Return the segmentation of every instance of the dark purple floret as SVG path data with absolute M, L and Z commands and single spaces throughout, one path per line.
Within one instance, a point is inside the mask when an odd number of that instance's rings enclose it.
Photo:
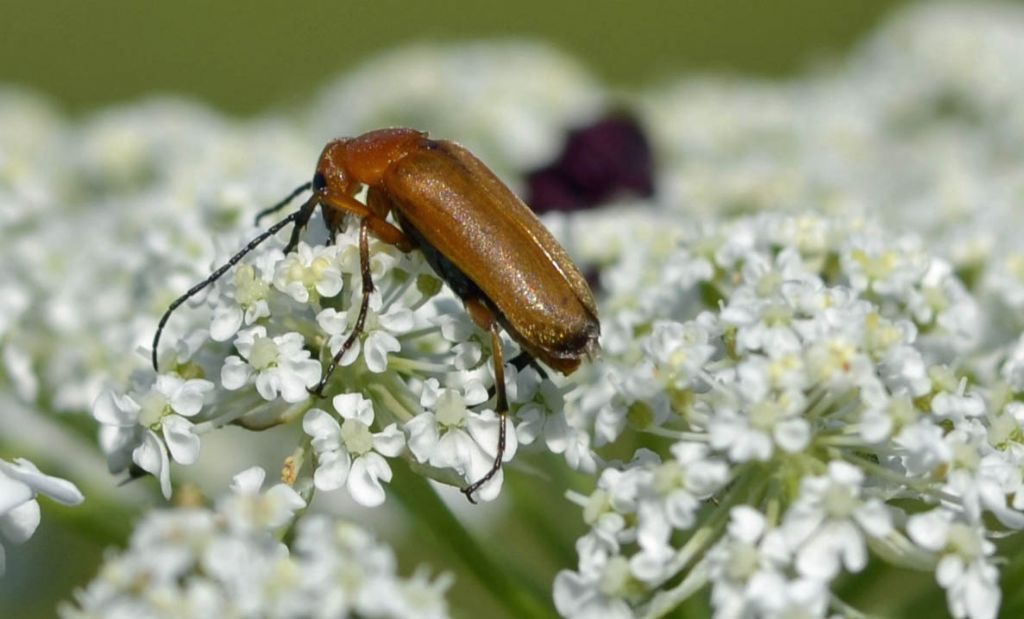
M 528 174 L 528 204 L 538 213 L 556 210 L 565 211 L 589 208 L 625 195 L 647 197 L 653 194 L 653 166 L 650 145 L 640 125 L 630 117 L 620 112 L 601 118 L 591 125 L 573 130 L 569 133 L 563 151 L 556 161 Z

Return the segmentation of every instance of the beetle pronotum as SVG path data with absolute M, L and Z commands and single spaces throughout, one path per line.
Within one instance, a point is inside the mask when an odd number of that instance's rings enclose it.
M 434 270 L 462 300 L 474 323 L 490 334 L 494 363 L 496 407 L 500 425 L 496 457 L 489 472 L 463 489 L 468 499 L 500 470 L 504 452 L 508 410 L 499 324 L 523 349 L 522 365 L 537 360 L 566 375 L 576 370 L 583 359 L 596 353 L 600 329 L 594 297 L 583 276 L 562 248 L 532 212 L 495 174 L 467 150 L 452 142 L 431 140 L 421 131 L 399 128 L 378 130 L 328 143 L 321 153 L 312 182 L 301 185 L 283 201 L 261 212 L 256 219 L 280 210 L 307 189 L 313 194 L 301 207 L 252 240 L 229 261 L 173 302 L 161 318 L 152 343 L 152 363 L 156 370 L 159 338 L 171 313 L 187 299 L 212 283 L 258 245 L 290 223 L 295 223 L 284 252 L 293 251 L 316 206 L 320 206 L 330 232 L 338 231 L 347 213 L 360 218 L 359 244 L 363 295 L 355 326 L 311 393 L 320 396 L 338 362 L 362 331 L 373 286 L 369 264 L 368 232 L 404 251 L 419 249 Z M 354 197 L 364 185 L 368 188 L 365 204 Z M 397 226 L 386 219 L 393 213 Z

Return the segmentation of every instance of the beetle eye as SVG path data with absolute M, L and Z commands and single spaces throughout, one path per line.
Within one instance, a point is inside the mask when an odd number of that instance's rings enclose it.
M 312 182 L 312 188 L 314 192 L 318 192 L 325 188 L 327 184 L 325 178 L 323 174 L 317 171 L 314 176 Z

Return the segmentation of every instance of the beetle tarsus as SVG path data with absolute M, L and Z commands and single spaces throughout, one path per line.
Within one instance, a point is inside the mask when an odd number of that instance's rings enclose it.
M 506 435 L 507 413 L 503 411 L 499 413 L 499 435 L 496 456 L 491 468 L 483 477 L 461 490 L 471 504 L 476 504 L 477 502 L 473 497 L 474 493 L 487 483 L 501 470 L 505 447 L 506 439 Z

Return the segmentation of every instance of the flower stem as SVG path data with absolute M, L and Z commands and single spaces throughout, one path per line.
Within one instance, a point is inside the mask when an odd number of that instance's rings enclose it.
M 450 550 L 461 562 L 508 612 L 508 616 L 523 617 L 541 617 L 554 616 L 552 605 L 541 592 L 533 589 L 514 579 L 503 563 L 494 561 L 477 540 L 463 525 L 424 478 L 410 471 L 396 461 L 394 465 L 398 468 L 391 484 L 391 495 L 398 499 L 418 528 L 417 537 L 431 541 L 441 548 Z

